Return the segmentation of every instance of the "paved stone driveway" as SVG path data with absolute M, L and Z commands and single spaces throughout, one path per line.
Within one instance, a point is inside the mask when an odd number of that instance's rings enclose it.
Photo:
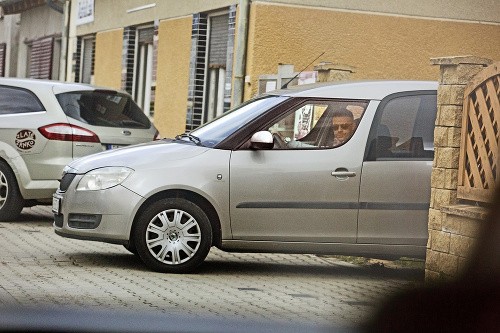
M 238 254 L 226 253 L 213 248 L 206 260 L 196 274 L 180 275 L 162 274 L 148 271 L 140 260 L 121 246 L 101 243 L 68 239 L 57 236 L 52 229 L 52 217 L 48 205 L 24 209 L 20 221 L 0 223 L 0 305 L 7 306 L 17 305 L 65 307 L 75 307 L 88 309 L 101 308 L 121 310 L 135 310 L 206 317 L 269 320 L 303 323 L 351 325 L 359 323 L 366 319 L 380 300 L 399 291 L 408 286 L 423 279 L 423 272 L 400 269 L 377 269 L 352 265 L 331 257 L 307 255 L 261 254 Z

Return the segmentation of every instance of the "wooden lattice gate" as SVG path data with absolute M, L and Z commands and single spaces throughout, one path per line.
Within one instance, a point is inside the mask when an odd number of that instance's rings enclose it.
M 475 77 L 466 87 L 464 98 L 464 107 L 458 180 L 458 198 L 482 202 L 490 202 L 493 196 L 495 184 L 500 178 L 500 163 L 499 159 L 500 133 L 500 62 L 489 66 Z

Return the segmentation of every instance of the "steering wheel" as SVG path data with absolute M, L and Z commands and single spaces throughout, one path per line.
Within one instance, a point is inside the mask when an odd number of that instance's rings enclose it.
M 284 149 L 288 147 L 287 146 L 285 142 L 280 136 L 279 134 L 275 133 L 273 133 L 272 136 L 273 136 L 274 148 L 280 149 Z

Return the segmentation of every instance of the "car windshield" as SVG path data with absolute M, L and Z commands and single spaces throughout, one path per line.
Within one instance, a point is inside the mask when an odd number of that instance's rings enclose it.
M 250 100 L 212 120 L 193 131 L 189 134 L 200 140 L 201 145 L 208 147 L 213 147 L 232 134 L 251 120 L 257 117 L 271 108 L 288 99 L 288 97 L 279 96 L 265 95 Z
M 76 91 L 63 93 L 56 95 L 57 99 L 65 114 L 69 117 L 88 124 L 96 126 L 119 127 L 147 129 L 152 126 L 148 118 L 134 101 L 128 95 L 114 91 L 97 90 L 95 91 Z

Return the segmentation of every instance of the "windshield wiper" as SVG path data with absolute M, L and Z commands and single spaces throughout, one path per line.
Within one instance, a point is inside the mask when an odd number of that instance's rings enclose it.
M 187 138 L 192 142 L 199 146 L 201 146 L 201 140 L 197 137 L 191 134 L 186 132 L 186 133 L 181 134 L 176 136 L 175 138 L 176 140 L 180 140 L 184 138 Z

